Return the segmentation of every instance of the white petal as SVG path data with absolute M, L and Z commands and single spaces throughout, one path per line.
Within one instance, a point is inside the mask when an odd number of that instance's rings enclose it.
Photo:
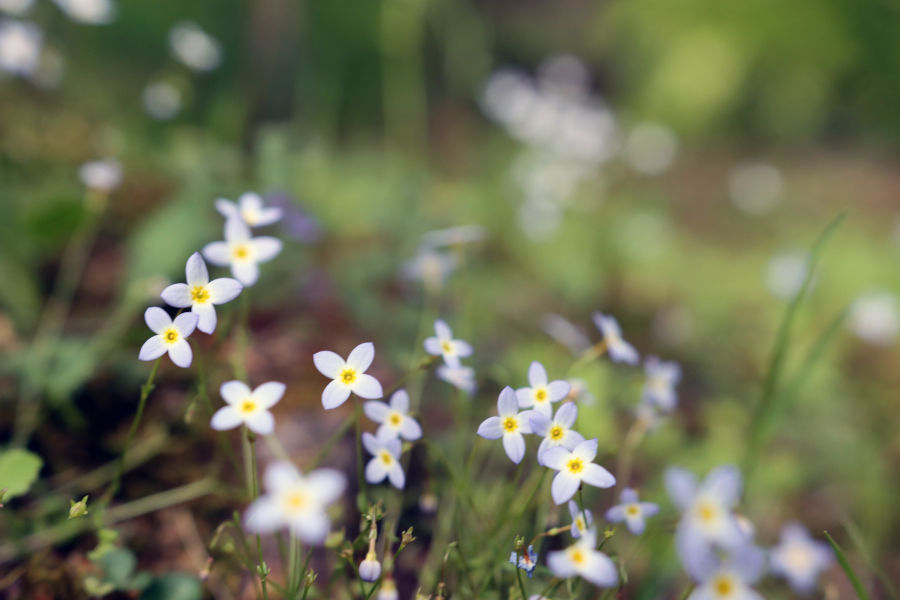
M 659 509 L 658 505 L 653 503 L 645 502 L 639 502 L 642 514 L 646 517 L 651 517 L 658 513 Z
M 563 380 L 555 380 L 557 381 L 550 382 L 547 387 L 549 399 L 552 402 L 556 402 L 565 398 L 569 393 L 572 385 L 568 382 Z
M 374 344 L 370 342 L 366 342 L 358 345 L 351 352 L 346 362 L 349 367 L 360 372 L 365 372 L 371 365 L 373 361 L 375 353 Z
M 572 476 L 568 473 L 560 470 L 554 478 L 551 485 L 551 493 L 554 503 L 558 505 L 568 501 L 575 495 L 580 483 L 580 479 Z M 545 453 L 545 463 L 552 450 Z
M 524 411 L 520 413 L 516 416 L 519 426 L 518 431 L 523 434 L 532 434 L 533 432 L 530 422 L 530 417 L 534 411 Z
M 273 493 L 293 487 L 301 480 L 301 475 L 297 468 L 291 463 L 286 461 L 277 461 L 269 465 L 265 471 L 263 481 L 265 489 L 269 492 Z
M 317 511 L 312 513 L 306 514 L 299 516 L 290 523 L 291 530 L 296 537 L 303 542 L 310 545 L 319 545 L 324 542 L 328 534 L 330 527 L 330 522 L 327 514 L 323 511 Z
M 209 282 L 207 289 L 210 295 L 209 301 L 213 304 L 223 304 L 232 300 L 238 296 L 243 289 L 242 283 L 232 278 L 222 277 Z
M 424 340 L 423 345 L 426 352 L 431 355 L 438 356 L 443 354 L 443 350 L 442 345 L 439 339 L 435 337 L 429 337 Z
M 498 415 L 501 417 L 513 416 L 517 414 L 519 406 L 518 400 L 516 394 L 511 387 L 507 386 L 499 394 L 497 406 L 498 406 Z
M 361 443 L 369 454 L 375 455 L 383 448 L 382 440 L 386 439 L 375 436 L 368 432 L 363 432 L 361 435 Z
M 560 445 L 570 450 L 574 450 L 579 444 L 585 441 L 584 437 L 576 431 L 570 429 L 566 431 L 560 443 Z
M 471 345 L 464 341 L 460 340 L 454 340 L 453 344 L 456 354 L 461 357 L 468 357 L 473 353 L 473 349 Z
M 542 364 L 537 361 L 533 361 L 529 367 L 528 374 L 529 384 L 531 388 L 545 387 L 547 384 L 547 374 L 545 369 Z
M 217 317 L 215 309 L 212 304 L 196 304 L 192 306 L 191 312 L 198 317 L 197 323 L 197 327 L 200 331 L 211 335 L 215 330 L 217 322 Z
M 480 425 L 477 431 L 478 435 L 486 439 L 499 439 L 504 433 L 501 420 L 499 417 L 493 416 L 483 421 Z
M 688 470 L 678 467 L 671 467 L 665 471 L 664 476 L 665 485 L 669 495 L 674 505 L 680 510 L 684 511 L 690 506 L 697 492 L 697 483 L 695 475 Z
M 204 261 L 199 252 L 195 252 L 188 258 L 186 265 L 186 281 L 188 286 L 193 286 L 197 285 L 206 286 L 209 282 L 208 270 Z
M 282 209 L 279 207 L 265 207 L 260 210 L 256 223 L 259 228 L 279 221 L 282 217 Z
M 144 342 L 140 350 L 139 356 L 139 360 L 145 361 L 154 360 L 163 355 L 167 350 L 167 346 L 161 335 L 154 335 Z
M 219 266 L 225 266 L 230 264 L 231 256 L 227 242 L 218 241 L 207 244 L 202 250 L 202 253 L 205 258 L 212 263 Z
M 405 482 L 405 475 L 399 462 L 395 460 L 392 465 L 388 473 L 389 479 L 393 486 L 398 489 L 403 489 Z
M 178 330 L 182 337 L 185 338 L 191 335 L 196 327 L 199 319 L 197 315 L 189 312 L 190 313 L 183 313 L 179 315 L 174 319 L 173 324 Z
M 307 477 L 307 481 L 311 490 L 321 504 L 330 504 L 339 498 L 343 492 L 346 486 L 346 478 L 340 471 L 325 468 L 312 471 Z
M 615 565 L 612 560 L 600 552 L 593 551 L 588 553 L 586 564 L 579 569 L 579 573 L 583 578 L 600 587 L 612 587 L 616 585 L 618 581 L 618 573 Z
M 230 404 L 239 404 L 251 396 L 252 392 L 246 384 L 240 381 L 232 380 L 223 383 L 220 388 L 220 394 L 225 401 Z
M 192 361 L 192 351 L 190 345 L 183 339 L 181 339 L 169 346 L 168 351 L 169 356 L 173 363 L 180 367 L 185 368 L 189 367 Z
M 592 438 L 594 439 L 587 440 L 577 445 L 572 452 L 575 456 L 587 462 L 592 462 L 596 456 L 598 447 L 598 442 L 597 438 Z
M 257 193 L 251 192 L 244 192 L 238 199 L 238 208 L 241 213 L 246 212 L 250 212 L 255 213 L 260 211 L 263 206 L 262 198 Z
M 452 339 L 452 332 L 450 328 L 445 321 L 439 319 L 434 322 L 434 328 L 436 335 L 438 339 L 443 341 L 447 340 L 448 341 Z
M 340 376 L 341 372 L 346 366 L 345 360 L 332 351 L 321 351 L 313 354 L 313 360 L 316 367 L 319 372 L 329 378 L 336 379 Z
M 269 435 L 273 433 L 275 424 L 273 415 L 268 411 L 264 410 L 260 410 L 246 419 L 247 427 L 252 431 L 260 435 Z
M 388 471 L 383 462 L 378 456 L 370 460 L 367 465 L 365 471 L 365 477 L 367 482 L 371 484 L 376 484 L 381 482 L 388 475 Z
M 422 437 L 422 431 L 421 427 L 415 419 L 407 416 L 403 420 L 400 427 L 400 435 L 405 439 L 409 441 L 414 441 Z
M 370 375 L 362 373 L 357 375 L 357 379 L 350 387 L 351 391 L 362 398 L 369 399 L 377 399 L 383 397 L 383 392 L 381 384 L 377 379 Z
M 606 520 L 613 523 L 617 523 L 625 520 L 626 516 L 626 511 L 624 505 L 617 505 L 612 507 L 606 512 L 605 517 Z
M 254 260 L 258 262 L 266 262 L 278 255 L 282 248 L 282 242 L 277 238 L 266 236 L 251 239 L 252 255 Z
M 596 487 L 605 488 L 614 486 L 616 481 L 614 476 L 607 470 L 603 467 L 595 463 L 587 463 L 584 468 L 584 472 L 581 479 L 586 483 Z
M 252 394 L 254 398 L 262 409 L 268 409 L 275 405 L 283 397 L 286 387 L 284 383 L 272 381 L 264 383 L 257 387 Z
M 173 323 L 167 312 L 161 308 L 157 307 L 150 307 L 146 309 L 144 316 L 145 321 L 149 328 L 155 333 L 160 333 Z
M 566 402 L 559 407 L 553 420 L 556 423 L 569 430 L 574 424 L 577 418 L 577 405 L 573 402 Z
M 515 392 L 519 408 L 530 408 L 534 406 L 534 393 L 531 387 L 524 387 L 516 390 Z
M 214 413 L 210 424 L 212 428 L 221 431 L 235 428 L 243 423 L 243 418 L 240 412 L 230 404 L 221 408 Z
M 638 502 L 639 498 L 637 493 L 634 489 L 630 488 L 626 488 L 622 490 L 620 495 L 620 499 L 623 504 L 630 504 Z
M 219 198 L 215 200 L 214 205 L 216 209 L 221 215 L 227 219 L 235 217 L 239 215 L 239 209 L 235 203 L 223 198 Z
M 160 295 L 165 302 L 171 306 L 180 308 L 184 308 L 191 306 L 192 302 L 189 285 L 182 283 L 176 283 L 165 288 Z
M 363 404 L 363 411 L 369 419 L 377 423 L 383 423 L 387 417 L 390 409 L 386 403 L 379 401 L 368 401 Z
M 247 225 L 239 218 L 230 218 L 226 220 L 224 232 L 225 241 L 230 244 L 238 242 L 245 242 L 250 239 L 250 231 Z
M 636 535 L 639 535 L 643 533 L 645 529 L 645 521 L 643 515 L 638 515 L 636 516 L 630 516 L 626 517 L 626 525 L 630 532 Z
M 231 265 L 231 270 L 234 277 L 245 286 L 251 286 L 255 284 L 259 276 L 259 269 L 256 262 L 244 260 L 243 261 L 233 262 Z
M 403 389 L 399 389 L 391 396 L 390 403 L 391 408 L 405 415 L 407 414 L 409 410 L 410 400 L 408 392 Z
M 552 423 L 551 419 L 547 417 L 547 415 L 542 412 L 534 410 L 536 411 L 526 411 L 530 412 L 529 417 L 529 421 L 532 431 L 536 434 L 542 436 L 548 435 Z
M 701 485 L 701 489 L 705 492 L 709 492 L 716 496 L 724 505 L 731 507 L 735 506 L 740 498 L 742 483 L 740 471 L 736 467 L 730 466 L 721 466 L 711 470 Z
M 552 417 L 552 406 L 549 402 L 545 402 L 539 403 L 535 402 L 533 408 L 536 411 L 541 413 L 549 418 Z
M 526 446 L 524 438 L 521 433 L 515 432 L 517 433 L 508 433 L 503 435 L 503 445 L 507 455 L 516 464 L 520 463 L 525 453 Z
M 332 409 L 337 407 L 344 403 L 350 396 L 350 389 L 337 381 L 331 381 L 325 388 L 322 395 L 322 404 L 325 409 Z
M 244 517 L 244 524 L 248 531 L 256 533 L 266 533 L 274 531 L 284 526 L 285 522 L 276 500 L 269 496 L 263 496 L 254 501 L 248 508 Z
M 541 442 L 538 448 L 537 453 L 537 461 L 540 466 L 545 466 L 543 455 L 549 448 L 553 447 L 553 443 L 549 437 L 545 437 Z
M 554 551 L 547 554 L 547 565 L 556 577 L 565 578 L 570 578 L 576 574 L 576 570 L 566 551 Z
M 559 446 L 554 446 L 546 450 L 543 455 L 543 462 L 545 466 L 555 470 L 561 470 L 565 468 L 567 462 L 570 458 L 572 454 L 570 451 L 563 447 Z

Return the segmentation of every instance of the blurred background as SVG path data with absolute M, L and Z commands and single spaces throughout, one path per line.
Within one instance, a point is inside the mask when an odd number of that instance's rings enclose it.
M 55 522 L 57 505 L 35 499 L 117 456 L 148 366 L 135 360 L 146 332 L 140 315 L 168 282 L 181 281 L 185 258 L 222 234 L 212 200 L 254 190 L 285 209 L 285 220 L 270 231 L 286 243 L 252 291 L 250 379 L 288 382 L 277 431 L 300 464 L 343 415 L 322 414 L 311 353 L 327 347 L 344 354 L 361 340 L 375 340 L 381 380 L 397 379 L 420 358 L 423 315 L 442 315 L 476 350 L 474 365 L 482 391 L 475 414 L 490 411 L 501 385 L 524 385 L 528 363 L 535 358 L 562 375 L 595 332 L 589 318 L 595 309 L 614 314 L 640 352 L 682 362 L 681 407 L 639 451 L 634 472 L 645 492 L 663 504 L 661 473 L 672 462 L 704 472 L 718 463 L 741 461 L 751 409 L 759 397 L 782 313 L 807 276 L 809 248 L 836 215 L 848 215 L 825 247 L 792 330 L 785 370 L 800 374 L 748 480 L 743 510 L 757 525 L 759 539 L 773 544 L 783 521 L 800 519 L 815 533 L 833 531 L 862 573 L 900 574 L 900 410 L 900 169 L 900 3 L 803 0 L 721 4 L 704 0 L 661 1 L 238 0 L 0 0 L 0 438 L 35 451 L 44 461 L 36 491 L 7 505 L 4 539 L 17 540 Z M 147 453 L 124 483 L 128 499 L 199 479 L 215 447 L 202 419 L 192 421 L 196 391 L 191 374 L 164 363 L 140 439 Z M 174 510 L 134 519 L 121 528 L 144 570 L 201 570 L 204 545 L 234 500 L 207 500 L 189 516 Z M 583 410 L 585 434 L 600 436 L 601 454 L 614 455 L 640 396 L 641 373 L 597 363 L 578 373 L 596 401 Z M 38 553 L 41 569 L 7 544 L 0 557 L 16 565 L 14 584 L 63 598 L 93 540 L 73 535 Z M 230 375 L 228 341 L 199 339 L 211 390 Z M 444 423 L 447 387 L 430 379 L 424 385 L 426 430 Z M 674 560 L 639 597 L 660 593 L 678 570 Z M 833 597 L 848 597 L 838 569 L 828 573 Z M 462 225 L 439 242 L 424 233 Z M 335 459 L 352 467 L 352 440 Z M 878 594 L 890 592 L 884 579 L 870 579 Z

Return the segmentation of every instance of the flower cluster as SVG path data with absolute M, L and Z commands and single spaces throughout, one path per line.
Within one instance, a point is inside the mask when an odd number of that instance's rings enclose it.
M 438 377 L 470 395 L 475 394 L 475 383 L 474 370 L 470 367 L 462 365 L 460 359 L 470 356 L 473 351 L 472 347 L 465 341 L 458 339 L 454 339 L 452 331 L 445 321 L 438 319 L 434 325 L 435 335 L 424 339 L 424 345 L 425 351 L 432 356 L 439 356 L 443 358 L 444 363 L 437 368 Z

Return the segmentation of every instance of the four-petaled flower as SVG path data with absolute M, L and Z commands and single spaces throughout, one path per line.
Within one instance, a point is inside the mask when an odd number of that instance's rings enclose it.
M 584 533 L 590 529 L 593 524 L 593 516 L 590 510 L 586 509 L 582 512 L 574 500 L 569 500 L 568 506 L 572 521 L 570 532 L 574 539 L 581 537 Z
M 529 419 L 532 411 L 518 412 L 518 403 L 515 392 L 508 385 L 500 393 L 497 404 L 498 410 L 498 416 L 490 417 L 482 422 L 477 430 L 477 434 L 486 439 L 503 439 L 503 445 L 507 455 L 515 463 L 519 464 L 524 456 L 526 446 L 523 434 L 531 434 Z
M 551 403 L 559 401 L 566 397 L 570 390 L 570 383 L 564 380 L 556 380 L 548 383 L 548 377 L 545 369 L 539 362 L 533 361 L 528 370 L 529 386 L 517 389 L 516 394 L 520 408 L 531 408 L 549 417 L 552 413 Z
M 655 515 L 658 511 L 658 505 L 647 502 L 641 502 L 636 491 L 630 488 L 626 488 L 622 492 L 620 496 L 621 503 L 610 508 L 606 514 L 606 520 L 615 523 L 624 521 L 630 532 L 637 535 L 642 534 L 645 529 L 645 518 Z
M 422 430 L 417 421 L 408 414 L 410 401 L 408 393 L 401 388 L 391 396 L 389 404 L 378 400 L 367 401 L 363 406 L 365 414 L 372 420 L 380 425 L 376 433 L 379 437 L 399 437 L 411 441 L 419 439 L 422 435 Z
M 466 366 L 452 367 L 445 365 L 441 365 L 437 367 L 436 374 L 442 380 L 447 382 L 470 395 L 474 394 L 476 388 L 475 375 L 474 369 Z
M 563 550 L 547 553 L 547 565 L 556 577 L 569 578 L 577 575 L 598 586 L 605 587 L 612 587 L 618 583 L 618 573 L 615 565 L 611 559 L 601 552 L 595 550 L 596 540 L 596 533 L 594 529 L 588 529 L 574 544 Z
M 677 406 L 677 395 L 675 388 L 680 379 L 681 373 L 680 366 L 675 362 L 665 362 L 654 356 L 648 356 L 644 363 L 646 378 L 642 394 L 642 401 L 655 406 L 667 413 L 672 411 Z
M 198 319 L 197 315 L 192 313 L 185 313 L 178 315 L 173 321 L 166 311 L 158 307 L 150 307 L 145 312 L 145 321 L 149 328 L 156 334 L 148 339 L 140 349 L 139 359 L 144 361 L 155 360 L 167 352 L 173 363 L 180 367 L 188 368 L 192 361 L 192 350 L 186 339 L 196 328 Z
M 428 354 L 436 356 L 442 356 L 446 364 L 452 368 L 456 368 L 460 366 L 460 357 L 466 357 L 472 355 L 472 347 L 466 342 L 462 340 L 453 339 L 451 329 L 443 320 L 437 319 L 434 324 L 435 336 L 429 337 L 424 340 L 424 348 Z
M 552 419 L 543 413 L 536 410 L 532 411 L 529 421 L 534 434 L 544 437 L 538 449 L 537 458 L 539 464 L 544 465 L 543 454 L 547 449 L 557 446 L 562 446 L 570 450 L 580 443 L 584 441 L 584 437 L 579 433 L 571 429 L 577 419 L 577 408 L 574 402 L 567 402 L 561 405 Z
M 598 312 L 593 314 L 593 319 L 596 326 L 603 335 L 607 351 L 611 359 L 615 362 L 620 362 L 633 365 L 637 364 L 639 360 L 639 356 L 634 347 L 622 338 L 621 330 L 615 318 Z
M 230 265 L 233 276 L 245 286 L 251 286 L 256 283 L 259 275 L 258 263 L 269 261 L 281 251 L 282 243 L 279 239 L 268 236 L 252 238 L 250 230 L 242 220 L 235 218 L 226 220 L 224 231 L 225 240 L 207 244 L 202 251 L 207 260 L 218 266 L 225 266 Z
M 266 493 L 254 501 L 247 510 L 244 521 L 248 531 L 256 533 L 266 533 L 287 527 L 297 538 L 308 544 L 322 544 L 329 533 L 330 522 L 325 508 L 340 497 L 346 486 L 345 476 L 339 471 L 331 469 L 318 469 L 305 476 L 289 462 L 277 462 L 267 468 L 263 480 Z
M 774 574 L 785 578 L 795 591 L 802 594 L 809 594 L 815 587 L 819 574 L 829 566 L 834 561 L 834 553 L 828 545 L 812 538 L 804 527 L 797 523 L 791 523 L 784 526 L 781 532 L 779 545 L 770 551 L 770 571 Z
M 362 433 L 362 444 L 373 457 L 366 466 L 365 471 L 366 481 L 371 484 L 378 484 L 387 477 L 392 485 L 401 490 L 405 484 L 405 476 L 400 461 L 402 446 L 399 438 L 388 436 L 377 436 L 367 432 Z
M 597 438 L 580 442 L 572 451 L 562 446 L 557 446 L 546 450 L 543 456 L 545 466 L 557 471 L 551 486 L 551 494 L 555 503 L 559 505 L 571 499 L 578 489 L 582 481 L 595 487 L 608 488 L 615 485 L 615 477 L 603 467 L 592 462 L 596 456 L 598 445 Z
M 244 383 L 240 381 L 229 381 L 222 384 L 220 392 L 227 405 L 219 409 L 212 417 L 211 426 L 217 430 L 227 430 L 244 424 L 252 431 L 261 435 L 268 435 L 274 432 L 274 419 L 269 409 L 277 403 L 283 395 L 285 390 L 285 384 L 278 382 L 267 382 L 252 390 Z
M 755 582 L 762 576 L 765 568 L 765 553 L 748 542 L 729 551 L 724 558 L 715 553 L 704 555 L 704 560 L 696 564 L 690 575 L 698 582 L 697 588 L 689 595 L 687 600 L 764 600 L 762 596 L 749 586 Z
M 224 198 L 220 198 L 215 201 L 215 208 L 228 220 L 235 218 L 241 219 L 248 227 L 262 227 L 279 221 L 282 217 L 282 209 L 278 207 L 268 207 L 264 206 L 262 199 L 257 193 L 247 192 L 240 196 L 237 203 L 233 202 Z
M 185 270 L 186 276 L 186 283 L 178 283 L 170 285 L 162 291 L 161 296 L 166 303 L 177 308 L 191 308 L 191 312 L 198 316 L 197 329 L 208 334 L 213 333 L 216 327 L 217 317 L 214 305 L 229 302 L 239 295 L 243 288 L 240 282 L 231 278 L 220 278 L 210 281 L 206 265 L 200 254 L 195 252 L 188 259 Z
M 532 545 L 529 545 L 526 552 L 517 555 L 517 552 L 511 552 L 509 561 L 520 569 L 525 570 L 530 579 L 532 576 L 537 564 L 537 554 Z
M 346 361 L 333 351 L 322 351 L 315 353 L 313 357 L 314 363 L 319 372 L 333 380 L 325 388 L 322 395 L 322 404 L 325 409 L 332 409 L 344 403 L 349 397 L 351 392 L 365 399 L 377 399 L 383 396 L 382 386 L 376 378 L 365 373 L 374 360 L 374 346 L 370 341 L 354 347 Z

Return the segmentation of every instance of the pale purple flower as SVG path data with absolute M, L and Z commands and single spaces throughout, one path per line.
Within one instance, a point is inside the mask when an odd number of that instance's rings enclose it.
M 645 529 L 645 519 L 656 514 L 659 510 L 657 505 L 649 502 L 641 502 L 636 491 L 630 488 L 625 488 L 620 495 L 620 504 L 614 506 L 607 511 L 606 515 L 606 520 L 614 523 L 625 522 L 628 529 L 635 535 L 640 535 Z
M 532 433 L 529 421 L 531 411 L 518 412 L 518 403 L 515 393 L 511 387 L 507 386 L 500 392 L 497 403 L 498 411 L 498 416 L 490 417 L 481 423 L 477 431 L 478 435 L 486 439 L 502 439 L 506 455 L 515 463 L 519 464 L 524 456 L 526 445 L 523 435 Z
M 552 413 L 552 403 L 560 401 L 567 396 L 570 390 L 570 385 L 568 381 L 562 380 L 549 381 L 546 371 L 541 363 L 534 361 L 530 365 L 528 372 L 529 386 L 517 389 L 515 393 L 520 408 L 531 408 L 549 417 Z

